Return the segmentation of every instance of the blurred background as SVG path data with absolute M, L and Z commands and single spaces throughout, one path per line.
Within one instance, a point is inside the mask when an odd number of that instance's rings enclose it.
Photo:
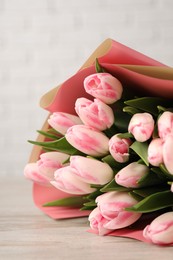
M 170 66 L 173 66 L 173 0 L 72 0 L 0 0 L 0 119 L 0 160 L 1 176 L 21 176 L 23 179 L 23 169 L 28 160 L 32 147 L 27 141 L 28 139 L 35 140 L 37 135 L 36 130 L 41 128 L 43 123 L 49 113 L 39 107 L 39 100 L 43 94 L 64 81 L 74 74 L 97 47 L 103 41 L 107 38 L 111 38 L 155 59 Z

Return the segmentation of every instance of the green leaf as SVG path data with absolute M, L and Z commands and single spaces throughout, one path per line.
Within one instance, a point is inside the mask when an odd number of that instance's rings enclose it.
M 43 207 L 56 207 L 54 206 L 59 207 L 75 207 L 79 208 L 88 200 L 84 197 L 76 196 L 74 197 L 69 197 L 53 201 L 49 202 L 44 204 Z
M 162 172 L 166 175 L 169 180 L 173 180 L 173 175 L 169 173 L 164 164 L 160 164 L 160 168 Z
M 83 206 L 84 207 L 80 208 L 81 211 L 88 210 L 90 211 L 95 210 L 93 209 L 97 207 L 95 206 Z
M 113 126 L 112 124 L 111 128 L 109 128 L 103 131 L 108 138 L 110 138 L 117 133 L 117 129 L 114 124 Z
M 102 68 L 100 64 L 99 63 L 98 59 L 96 57 L 95 64 L 95 69 L 97 73 L 101 73 L 106 72 L 106 70 Z
M 164 182 L 163 178 L 160 178 L 157 174 L 152 171 L 149 172 L 142 177 L 138 182 L 139 187 L 143 187 L 157 185 L 158 185 Z
M 156 185 L 158 186 L 153 186 L 142 188 L 132 190 L 134 191 L 132 192 L 144 198 L 149 196 L 153 194 L 158 192 L 167 190 L 168 188 L 167 184 L 165 187 L 165 185 L 161 186 L 163 185 Z
M 166 111 L 167 109 L 164 107 L 159 105 L 158 107 L 157 105 L 157 108 L 160 114 L 161 113 L 162 113 Z
M 121 133 L 117 134 L 117 138 L 118 137 L 123 139 L 124 138 L 133 138 L 133 135 L 131 133 L 127 132 L 128 133 Z
M 117 191 L 130 191 L 131 189 L 118 185 L 115 181 L 115 179 L 114 179 L 102 188 L 101 189 L 100 191 L 102 192 Z
M 135 108 L 130 106 L 126 106 L 123 108 L 123 112 L 125 112 L 131 115 L 133 115 L 137 113 L 141 113 L 141 110 Z
M 115 111 L 115 117 L 114 126 L 116 129 L 115 135 L 117 133 L 121 133 L 128 132 L 128 126 L 131 118 L 130 115 L 122 111 Z
M 57 135 L 61 137 L 65 136 L 53 128 L 49 127 L 51 128 L 48 128 L 47 132 L 50 133 Z
M 120 168 L 119 164 L 121 163 L 116 162 L 112 156 L 110 155 L 106 155 L 108 156 L 103 157 L 101 160 L 106 163 L 112 168 L 118 168 L 119 169 Z
M 97 184 L 90 184 L 91 189 L 92 188 L 96 188 L 99 189 L 103 187 L 103 185 Z
M 156 116 L 158 115 L 158 108 L 156 107 L 160 106 L 169 105 L 170 102 L 167 100 L 162 98 L 152 97 L 141 97 L 143 98 L 138 98 L 130 100 L 125 101 L 124 103 L 129 106 L 142 110 L 142 111 L 150 113 Z
M 101 160 L 106 163 L 113 169 L 114 173 L 116 173 L 128 164 L 129 163 L 120 163 L 116 161 L 115 160 L 111 155 L 106 155 L 108 156 L 103 157 Z
M 65 137 L 63 137 L 59 139 L 54 141 L 47 142 L 43 142 L 31 141 L 29 140 L 28 142 L 35 145 L 41 146 L 46 149 L 58 151 L 66 153 L 72 155 L 76 153 L 77 151 L 77 149 L 70 145 L 67 141 Z
M 141 142 L 135 141 L 130 147 L 144 162 L 147 166 L 149 166 L 148 157 L 148 143 L 146 142 Z
M 159 137 L 158 134 L 158 128 L 157 121 L 154 126 L 154 130 L 152 134 L 152 138 L 154 139 Z
M 108 164 L 109 166 L 114 167 L 115 160 L 114 159 L 111 155 L 108 155 L 104 157 L 103 156 L 102 161 Z
M 89 201 L 91 202 L 87 202 L 82 205 L 86 206 L 90 206 L 88 207 L 92 206 L 96 207 L 97 205 L 98 204 L 94 201 Z
M 133 191 L 131 191 L 130 190 L 129 195 L 135 199 L 135 200 L 140 201 L 144 198 L 143 197 Z
M 157 175 L 163 182 L 167 182 L 165 181 L 169 180 L 169 176 L 166 175 L 168 174 L 166 174 L 158 167 L 152 167 L 150 170 L 156 174 L 157 174 Z
M 49 133 L 50 132 L 46 132 L 41 130 L 37 130 L 38 133 L 42 135 L 51 139 L 57 140 L 61 138 L 62 137 L 58 137 L 57 135 Z
M 93 192 L 87 196 L 86 195 L 86 199 L 88 199 L 90 201 L 95 200 L 98 196 L 102 194 L 103 193 L 99 190 L 97 190 Z
M 153 194 L 149 196 L 148 196 L 132 207 L 126 208 L 127 211 L 139 212 L 143 213 L 147 213 L 155 211 L 169 207 L 172 207 L 173 205 L 173 194 L 171 191 L 167 190 L 166 191 L 158 192 Z

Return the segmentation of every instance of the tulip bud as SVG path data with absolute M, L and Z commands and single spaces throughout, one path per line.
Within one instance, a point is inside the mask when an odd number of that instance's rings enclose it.
M 114 121 L 114 115 L 112 109 L 107 105 L 98 99 L 94 99 L 94 102 L 88 99 L 84 98 L 79 98 L 76 100 L 75 107 L 76 113 L 77 113 L 82 121 L 85 125 L 88 125 L 96 129 L 101 131 L 111 127 Z
M 112 192 L 108 192 L 101 195 L 96 198 L 97 205 L 99 209 L 101 214 L 108 222 L 103 225 L 105 229 L 113 230 L 123 228 L 128 226 L 132 224 L 137 221 L 140 217 L 142 213 L 136 213 L 124 210 L 126 209 L 124 208 L 130 207 L 136 204 L 138 202 L 126 192 L 120 192 L 114 191 Z
M 37 163 L 29 163 L 25 166 L 24 171 L 24 176 L 28 179 L 34 182 L 45 185 L 49 184 L 49 178 L 43 175 L 39 170 Z
M 98 207 L 96 207 L 90 214 L 88 220 L 89 220 L 91 229 L 98 232 L 98 234 L 102 236 L 107 234 L 111 232 L 113 230 L 109 230 L 103 226 L 109 222 L 109 220 L 105 219 L 102 215 Z
M 88 158 L 81 156 L 71 156 L 70 161 L 70 165 L 74 170 L 75 168 L 74 174 L 75 174 L 83 181 L 87 183 L 94 184 L 98 184 L 103 185 L 107 183 L 112 180 L 113 176 L 113 171 L 111 167 L 107 164 L 102 162 L 95 159 Z
M 88 194 L 93 192 L 97 189 L 91 188 L 89 184 L 82 181 L 76 176 L 75 169 L 71 168 L 70 166 L 66 166 L 57 170 L 54 175 L 54 179 L 56 180 L 49 182 L 58 189 L 63 191 L 67 193 L 79 195 Z
M 163 164 L 163 140 L 159 138 L 155 138 L 157 139 L 153 139 L 150 143 L 148 149 L 148 160 L 150 164 L 154 166 L 159 166 L 162 162 Z
M 70 156 L 64 153 L 58 152 L 48 152 L 40 155 L 40 160 L 37 161 L 38 168 L 41 173 L 45 176 L 47 176 L 50 180 L 53 179 L 55 170 L 62 167 L 63 166 L 62 163 L 66 161 L 69 157 Z
M 93 74 L 85 78 L 84 83 L 84 85 L 85 91 L 94 97 L 95 97 L 107 104 L 111 104 L 120 99 L 122 94 L 123 89 L 122 86 L 121 82 L 110 74 L 108 73 L 95 73 L 97 74 Z
M 163 113 L 158 120 L 158 131 L 159 137 L 165 139 L 167 135 L 172 134 L 173 134 L 173 113 L 168 111 L 167 111 Z
M 148 113 L 137 113 L 133 115 L 131 119 L 128 127 L 128 131 L 133 134 L 134 138 L 138 141 L 140 142 L 144 142 L 148 140 L 151 136 L 153 132 L 154 128 L 154 120 L 152 116 Z
M 173 212 L 168 212 L 159 216 L 152 221 L 150 225 L 147 225 L 143 231 L 143 236 L 149 241 L 155 244 L 164 245 L 169 244 L 173 244 Z
M 95 156 L 102 156 L 107 154 L 108 152 L 108 144 L 109 140 L 107 136 L 101 132 L 98 131 L 88 126 L 84 125 L 75 125 L 68 129 L 68 130 L 65 136 L 68 142 L 74 147 L 80 151 L 88 155 Z
M 149 169 L 146 165 L 140 164 L 136 162 L 132 162 L 132 163 L 123 168 L 115 175 L 115 179 L 116 183 L 125 187 L 129 188 L 136 188 L 139 186 L 138 183 L 139 180 L 148 173 L 149 173 Z
M 49 125 L 57 131 L 63 135 L 65 135 L 67 131 L 70 127 L 74 125 L 81 124 L 82 122 L 79 117 L 67 113 L 59 112 L 54 112 L 50 117 L 48 120 Z
M 131 140 L 128 138 L 119 138 L 118 135 L 113 135 L 109 141 L 109 150 L 113 158 L 118 162 L 123 163 L 127 161 L 128 161 L 129 157 L 129 147 L 131 143 Z
M 167 169 L 169 173 L 173 175 L 173 135 L 167 135 L 164 142 L 163 147 L 163 159 L 165 166 Z

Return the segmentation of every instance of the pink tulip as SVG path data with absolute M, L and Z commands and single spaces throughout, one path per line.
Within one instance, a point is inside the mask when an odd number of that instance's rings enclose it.
M 113 171 L 111 167 L 107 164 L 98 160 L 85 157 L 81 156 L 71 156 L 70 161 L 70 165 L 74 170 L 75 168 L 74 174 L 75 174 L 83 181 L 87 183 L 94 184 L 98 184 L 103 185 L 107 183 L 112 180 L 113 176 Z
M 62 167 L 64 162 L 69 158 L 69 155 L 65 154 L 66 153 L 56 152 L 48 152 L 40 155 L 40 160 L 37 161 L 38 168 L 41 173 L 45 176 L 49 178 L 50 180 L 53 179 L 55 170 Z
M 148 160 L 150 164 L 154 166 L 159 166 L 162 162 L 163 164 L 163 140 L 159 138 L 155 138 L 157 139 L 153 139 L 150 143 L 148 149 Z
M 107 234 L 111 232 L 113 230 L 110 230 L 104 227 L 109 221 L 110 220 L 105 219 L 102 215 L 98 207 L 96 207 L 90 214 L 88 220 L 89 220 L 91 229 L 98 232 L 98 234 L 102 236 Z
M 123 168 L 115 175 L 115 179 L 116 183 L 125 187 L 129 188 L 136 188 L 139 186 L 138 181 L 144 176 L 148 173 L 149 173 L 149 169 L 146 165 L 140 164 L 136 162 L 132 162 L 132 163 Z
M 165 141 L 163 145 L 163 159 L 165 166 L 167 169 L 169 173 L 173 175 L 173 135 L 167 135 L 165 139 Z
M 96 198 L 97 205 L 99 209 L 101 214 L 107 221 L 103 226 L 105 228 L 110 230 L 114 230 L 126 227 L 132 224 L 137 221 L 140 217 L 142 213 L 136 213 L 124 210 L 126 209 L 124 208 L 130 207 L 136 204 L 138 202 L 133 198 L 126 192 L 120 192 L 114 191 L 112 192 L 108 192 L 101 195 Z
M 147 225 L 143 231 L 143 236 L 149 241 L 155 244 L 164 245 L 169 244 L 173 244 L 173 212 L 168 212 L 159 216 L 152 221 L 150 225 Z
M 54 175 L 54 179 L 56 180 L 50 182 L 54 187 L 67 193 L 79 195 L 88 194 L 93 192 L 97 189 L 91 188 L 89 184 L 82 181 L 76 176 L 75 169 L 69 166 L 67 166 L 57 170 Z
M 158 131 L 159 137 L 165 139 L 167 135 L 172 134 L 173 134 L 173 113 L 168 111 L 167 111 L 163 113 L 158 120 Z
M 127 161 L 128 161 L 129 157 L 129 147 L 131 143 L 131 140 L 128 138 L 122 138 L 122 139 L 117 136 L 119 135 L 113 135 L 109 141 L 109 149 L 110 153 L 114 159 L 118 162 L 123 163 Z
M 40 184 L 47 185 L 49 184 L 49 178 L 43 175 L 39 170 L 37 163 L 29 163 L 25 166 L 24 171 L 24 176 L 28 179 L 32 181 Z
M 68 129 L 68 130 L 65 136 L 68 142 L 74 147 L 80 151 L 88 155 L 95 156 L 102 156 L 107 154 L 108 152 L 108 144 L 109 140 L 107 136 L 101 132 L 98 131 L 93 128 L 90 127 L 85 125 L 75 125 Z
M 79 117 L 67 113 L 59 112 L 54 112 L 50 117 L 48 120 L 49 125 L 57 131 L 62 134 L 65 135 L 67 131 L 70 127 L 74 125 L 81 124 L 82 122 Z
M 94 97 L 95 97 L 107 104 L 111 104 L 120 99 L 122 94 L 123 89 L 122 86 L 121 82 L 110 74 L 108 73 L 95 73 L 97 74 L 93 74 L 85 78 L 84 83 L 84 85 L 85 91 Z
M 77 113 L 82 121 L 85 125 L 88 125 L 96 129 L 101 131 L 111 127 L 114 121 L 114 115 L 112 109 L 107 105 L 98 99 L 94 99 L 94 102 L 88 99 L 84 98 L 79 98 L 76 100 L 75 107 L 76 113 Z
M 148 140 L 152 135 L 154 128 L 154 120 L 152 116 L 148 113 L 137 113 L 133 115 L 131 119 L 128 127 L 128 131 L 133 134 L 134 138 L 138 141 L 140 142 L 144 142 Z

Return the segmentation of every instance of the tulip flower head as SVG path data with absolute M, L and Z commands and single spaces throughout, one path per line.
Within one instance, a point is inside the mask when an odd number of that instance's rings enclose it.
M 160 138 L 155 138 L 157 139 L 153 139 L 150 143 L 148 147 L 148 160 L 150 164 L 154 166 L 159 166 L 162 162 L 163 164 L 163 140 Z
M 38 168 L 40 172 L 49 178 L 51 179 L 49 180 L 53 179 L 54 175 L 54 172 L 58 169 L 62 167 L 64 162 L 69 158 L 69 155 L 65 154 L 66 153 L 56 152 L 48 152 L 40 155 L 40 160 L 37 161 Z
M 37 163 L 29 163 L 25 166 L 24 171 L 24 176 L 28 179 L 36 183 L 44 185 L 49 185 L 49 183 L 50 179 L 46 176 L 43 175 L 39 170 Z
M 111 127 L 114 121 L 114 115 L 112 110 L 110 106 L 106 105 L 105 103 L 98 99 L 94 99 L 94 101 L 84 98 L 78 98 L 75 104 L 75 108 L 76 112 L 84 124 L 92 127 L 98 130 L 102 131 L 106 129 Z
M 98 131 L 93 128 L 90 127 L 85 125 L 75 125 L 68 129 L 68 130 L 65 136 L 68 142 L 74 147 L 80 151 L 88 155 L 95 156 L 102 156 L 107 154 L 108 152 L 108 144 L 109 140 L 107 136 L 101 132 Z
M 82 122 L 79 117 L 67 113 L 59 112 L 54 112 L 50 117 L 48 120 L 49 125 L 57 131 L 63 135 L 65 135 L 67 131 L 70 127 L 74 125 L 81 124 Z
M 93 74 L 85 78 L 84 83 L 84 85 L 85 91 L 94 97 L 99 99 L 105 103 L 107 104 L 111 104 L 115 102 L 121 98 L 122 92 L 123 90 L 121 82 L 110 74 L 108 73 L 95 73 L 97 74 Z
M 81 156 L 71 156 L 70 161 L 70 165 L 74 170 L 75 168 L 74 174 L 75 174 L 82 180 L 87 183 L 94 184 L 98 184 L 102 185 L 107 183 L 112 180 L 113 176 L 113 171 L 111 167 L 108 164 L 95 159 L 85 157 Z
M 144 176 L 149 173 L 149 169 L 146 165 L 140 164 L 136 162 L 132 162 L 132 163 L 127 165 L 127 166 L 123 168 L 115 175 L 115 179 L 116 183 L 117 183 L 122 186 L 129 188 L 135 188 L 139 187 L 138 181 Z
M 173 113 L 168 111 L 166 111 L 159 117 L 158 122 L 158 131 L 159 137 L 165 139 L 167 135 L 168 135 L 172 134 L 173 136 Z
M 63 191 L 67 193 L 78 195 L 88 194 L 93 192 L 97 189 L 93 188 L 91 188 L 89 184 L 84 182 L 77 177 L 77 174 L 74 173 L 75 171 L 76 170 L 69 166 L 67 166 L 57 170 L 54 175 L 54 181 L 51 181 L 51 184 L 58 189 Z
M 131 143 L 131 140 L 128 138 L 119 138 L 118 135 L 113 135 L 109 141 L 109 150 L 113 158 L 118 162 L 123 163 L 127 161 L 128 161 L 129 157 L 129 147 Z
M 168 212 L 159 216 L 152 221 L 150 225 L 146 226 L 144 230 L 143 231 L 143 236 L 149 241 L 155 244 L 161 245 L 172 244 L 173 244 L 173 212 Z
M 96 207 L 90 214 L 88 220 L 89 220 L 91 229 L 97 232 L 101 236 L 109 234 L 112 230 L 105 228 L 105 225 L 110 221 L 108 220 L 102 216 L 102 215 L 98 207 Z
M 90 214 L 89 219 L 90 220 L 92 220 L 91 227 L 92 228 L 93 226 L 96 230 L 98 227 L 99 234 L 106 233 L 112 230 L 114 230 L 126 227 L 137 221 L 140 217 L 142 213 L 139 213 L 129 212 L 125 210 L 126 207 L 130 207 L 136 204 L 138 202 L 133 198 L 126 192 L 118 192 L 114 191 L 112 192 L 108 192 L 97 197 L 96 200 L 99 211 L 97 209 L 96 212 L 96 221 L 94 226 L 93 221 L 93 215 L 95 215 L 95 212 Z
M 154 120 L 152 116 L 148 113 L 137 113 L 133 115 L 129 123 L 128 129 L 129 133 L 132 133 L 135 139 L 140 142 L 144 142 L 148 140 L 151 136 L 153 132 L 154 128 Z

